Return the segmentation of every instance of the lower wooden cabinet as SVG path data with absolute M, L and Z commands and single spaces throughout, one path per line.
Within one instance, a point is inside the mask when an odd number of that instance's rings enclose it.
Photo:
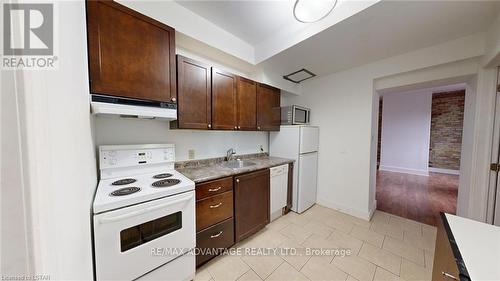
M 459 271 L 455 257 L 444 225 L 446 222 L 442 219 L 439 224 L 438 227 L 436 242 L 433 267 L 432 280 L 435 281 L 441 280 L 445 281 L 456 280 L 461 280 Z
M 234 210 L 233 177 L 225 177 L 227 178 L 218 179 L 211 181 L 196 184 L 196 232 L 197 230 L 196 241 L 197 252 L 196 259 L 196 265 L 199 266 L 218 254 L 212 250 L 215 248 L 228 248 L 234 244 Z
M 207 198 L 196 202 L 196 230 L 199 231 L 223 220 L 233 217 L 233 191 L 229 191 L 224 193 Z
M 235 176 L 234 192 L 235 234 L 235 241 L 238 242 L 248 237 L 257 232 L 270 222 L 270 174 L 269 169 L 266 169 L 237 176 Z
M 196 258 L 196 265 L 198 266 L 204 263 L 220 253 L 214 249 L 222 249 L 231 247 L 234 243 L 234 224 L 233 217 L 224 221 L 214 225 L 204 230 L 197 233 L 196 238 L 196 246 L 198 252 Z

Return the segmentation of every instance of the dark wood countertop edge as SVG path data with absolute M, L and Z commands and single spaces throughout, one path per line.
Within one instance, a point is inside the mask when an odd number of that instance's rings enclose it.
M 440 211 L 440 215 L 443 222 L 443 225 L 447 234 L 449 242 L 453 252 L 458 269 L 460 274 L 459 279 L 460 277 L 460 281 L 470 281 L 471 279 L 467 270 L 466 266 L 456 242 L 450 226 L 446 217 L 445 213 L 441 212 Z

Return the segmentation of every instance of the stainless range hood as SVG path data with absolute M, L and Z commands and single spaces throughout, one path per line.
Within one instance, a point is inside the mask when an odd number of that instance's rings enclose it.
M 176 120 L 177 118 L 177 106 L 175 103 L 161 102 L 157 102 L 124 98 L 99 95 L 93 94 L 91 102 L 91 112 L 95 115 L 117 115 L 122 117 L 151 119 Z

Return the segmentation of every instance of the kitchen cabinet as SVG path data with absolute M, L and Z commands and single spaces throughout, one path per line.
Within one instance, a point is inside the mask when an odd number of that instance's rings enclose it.
M 227 72 L 222 71 L 212 67 L 212 128 L 218 130 L 236 130 L 237 126 L 236 121 L 237 117 L 236 112 L 236 76 Z
M 218 252 L 214 252 L 214 249 L 220 249 L 220 250 L 231 247 L 234 243 L 234 222 L 232 218 L 231 218 L 212 226 L 198 233 L 197 234 L 196 243 L 196 247 L 200 250 L 196 258 L 196 265 L 198 266 L 206 262 L 220 253 Z
M 87 11 L 88 49 L 91 93 L 162 102 L 175 102 L 176 84 L 175 49 L 175 30 L 167 25 L 143 15 L 131 9 L 112 1 L 86 1 Z
M 268 131 L 279 131 L 280 129 L 281 118 L 280 107 L 280 90 L 276 88 L 263 84 L 259 83 L 257 87 L 257 130 Z
M 236 243 L 248 237 L 257 232 L 270 222 L 270 174 L 269 169 L 266 169 L 241 175 L 235 176 L 234 193 L 235 236 Z
M 280 90 L 276 88 L 242 77 L 221 70 L 177 54 L 177 91 L 176 98 L 178 106 L 178 119 L 171 122 L 171 129 L 202 129 L 256 131 L 279 131 L 280 121 Z
M 257 82 L 242 77 L 238 77 L 237 80 L 237 122 L 238 130 L 242 130 L 255 131 L 257 128 Z
M 234 213 L 233 176 L 196 184 L 196 246 L 199 251 L 196 257 L 196 265 L 198 266 L 204 263 L 218 254 L 211 249 L 216 248 L 221 249 L 231 247 L 234 243 Z M 202 251 L 208 249 L 212 250 L 210 253 Z
M 178 110 L 177 108 L 178 119 L 173 122 L 173 127 L 185 129 L 207 129 L 211 127 L 212 113 L 212 99 L 211 76 L 211 68 L 210 66 L 182 56 L 177 55 L 177 74 L 178 90 L 177 94 Z
M 451 275 L 457 277 L 459 276 L 459 272 L 453 251 L 450 244 L 447 233 L 444 227 L 444 221 L 440 221 L 438 227 L 435 250 L 435 254 L 433 268 L 432 280 L 449 280 L 446 274 Z

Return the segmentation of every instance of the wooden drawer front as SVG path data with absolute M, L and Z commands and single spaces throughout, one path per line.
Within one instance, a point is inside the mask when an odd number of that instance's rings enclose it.
M 196 200 L 204 199 L 205 198 L 222 193 L 233 190 L 233 178 L 231 177 L 226 177 L 228 178 L 224 178 L 212 181 L 201 183 L 196 185 Z
M 196 265 L 198 266 L 207 261 L 216 255 L 213 250 L 217 248 L 227 248 L 231 247 L 234 243 L 234 228 L 233 217 L 197 233 L 196 240 L 196 247 L 200 250 L 196 258 Z M 203 251 L 207 251 L 211 250 L 210 254 L 203 254 Z
M 440 280 L 447 281 L 454 280 L 449 276 L 444 275 L 449 274 L 459 279 L 459 272 L 455 258 L 449 241 L 448 236 L 443 224 L 445 222 L 441 221 L 438 226 L 438 229 L 436 242 L 434 259 L 432 279 L 434 281 Z
M 224 220 L 233 217 L 233 192 L 229 191 L 224 193 L 201 200 L 196 202 L 196 230 L 199 231 Z

